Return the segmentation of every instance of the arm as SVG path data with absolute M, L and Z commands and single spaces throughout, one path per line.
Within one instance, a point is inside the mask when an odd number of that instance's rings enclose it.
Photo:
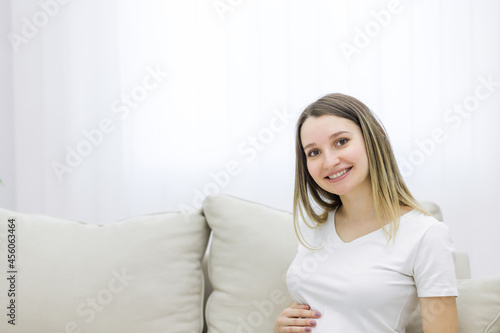
M 300 304 L 292 303 L 289 307 L 283 310 L 276 320 L 274 327 L 274 333 L 297 332 L 311 332 L 312 328 L 316 326 L 316 322 L 314 318 L 320 318 L 320 313 L 316 311 L 312 311 L 309 305 Z
M 414 272 L 414 278 L 420 303 L 423 328 L 423 333 L 458 333 L 458 319 L 456 301 L 457 292 L 453 251 L 453 243 L 450 236 L 448 227 L 442 223 L 438 223 L 428 228 L 421 240 L 414 264 L 413 268 Z
M 458 324 L 458 319 L 456 301 L 456 296 L 450 297 L 419 297 L 423 329 L 423 333 L 459 333 Z

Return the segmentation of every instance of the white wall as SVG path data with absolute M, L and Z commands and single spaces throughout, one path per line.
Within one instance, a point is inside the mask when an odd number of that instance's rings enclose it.
M 376 13 L 386 12 L 393 1 L 315 1 L 242 1 L 220 16 L 213 5 L 218 1 L 71 1 L 61 7 L 10 60 L 10 45 L 3 39 L 0 86 L 7 99 L 2 98 L 1 175 L 7 186 L 0 189 L 4 205 L 25 212 L 42 213 L 104 224 L 123 217 L 197 205 L 204 194 L 213 191 L 227 193 L 291 211 L 294 164 L 294 123 L 300 111 L 317 97 L 330 92 L 343 92 L 359 98 L 377 113 L 388 130 L 400 164 L 405 167 L 408 184 L 418 199 L 436 201 L 442 208 L 445 220 L 450 226 L 457 249 L 470 253 L 474 277 L 500 274 L 500 265 L 489 258 L 500 251 L 500 222 L 495 209 L 500 196 L 499 152 L 500 90 L 497 84 L 485 87 L 484 80 L 500 81 L 500 2 L 493 0 L 402 1 L 388 22 L 367 40 L 361 41 L 357 31 L 376 26 Z M 53 162 L 64 163 L 70 149 L 75 149 L 86 141 L 84 132 L 94 131 L 105 118 L 114 126 L 80 163 L 59 179 L 54 171 Z M 141 85 L 149 69 L 169 73 L 130 113 L 114 112 L 114 103 Z M 24 17 L 31 18 L 41 11 L 39 0 L 11 1 L 11 30 L 20 34 Z M 8 30 L 9 8 L 4 1 L 2 11 L 4 37 Z M 342 52 L 343 44 L 358 45 L 357 51 L 349 56 Z M 230 177 L 222 176 L 234 163 L 238 172 Z M 280 113 L 280 130 L 268 132 Z M 469 110 L 455 111 L 455 105 L 470 103 Z M 434 130 L 441 131 L 436 142 L 432 137 Z M 260 136 L 258 144 L 251 143 Z
M 2 179 L 4 186 L 0 185 L 0 206 L 7 208 L 14 209 L 16 205 L 15 194 L 15 184 L 14 139 L 15 136 L 13 118 L 14 112 L 12 82 L 12 51 L 7 38 L 0 38 L 0 134 L 0 179 Z M 6 36 L 11 30 L 11 10 L 10 1 L 0 1 L 0 36 Z

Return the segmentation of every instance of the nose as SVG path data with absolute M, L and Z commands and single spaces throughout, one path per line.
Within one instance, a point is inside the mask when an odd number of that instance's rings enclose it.
M 324 156 L 323 165 L 324 169 L 330 169 L 334 167 L 340 163 L 340 159 L 338 153 L 337 153 L 334 151 L 329 150 L 324 152 Z

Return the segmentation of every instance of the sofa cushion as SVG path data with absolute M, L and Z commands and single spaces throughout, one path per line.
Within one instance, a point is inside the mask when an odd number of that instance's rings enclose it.
M 457 299 L 457 305 L 459 324 L 459 331 L 462 333 L 496 333 L 500 332 L 500 276 L 477 279 L 463 279 L 457 281 L 459 295 Z M 409 325 L 405 333 L 419 333 L 423 332 L 421 318 L 418 308 L 413 314 Z
M 292 303 L 285 282 L 286 271 L 295 256 L 298 244 L 294 232 L 291 213 L 289 213 L 251 202 L 224 195 L 206 197 L 203 207 L 206 219 L 213 232 L 208 263 L 208 271 L 213 290 L 207 302 L 206 310 L 208 333 L 217 333 L 238 332 L 242 333 L 259 332 L 272 332 L 275 319 L 283 309 Z
M 202 309 L 203 281 L 200 264 L 208 239 L 209 229 L 200 210 L 182 213 L 162 213 L 131 218 L 101 226 L 46 216 L 23 214 L 0 209 L 0 268 L 3 276 L 7 275 L 8 279 L 2 278 L 0 284 L 0 299 L 4 313 L 0 325 L 0 332 L 74 333 L 145 332 L 184 332 L 188 333 L 201 332 L 203 326 Z M 9 248 L 16 260 L 8 261 Z M 9 218 L 15 218 L 15 224 L 9 226 Z M 7 320 L 15 320 L 15 327 Z

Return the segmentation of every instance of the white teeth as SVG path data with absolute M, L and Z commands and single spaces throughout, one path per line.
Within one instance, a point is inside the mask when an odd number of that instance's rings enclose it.
M 337 173 L 327 177 L 330 179 L 334 179 L 344 174 L 348 171 L 348 169 L 344 169 L 343 171 Z

